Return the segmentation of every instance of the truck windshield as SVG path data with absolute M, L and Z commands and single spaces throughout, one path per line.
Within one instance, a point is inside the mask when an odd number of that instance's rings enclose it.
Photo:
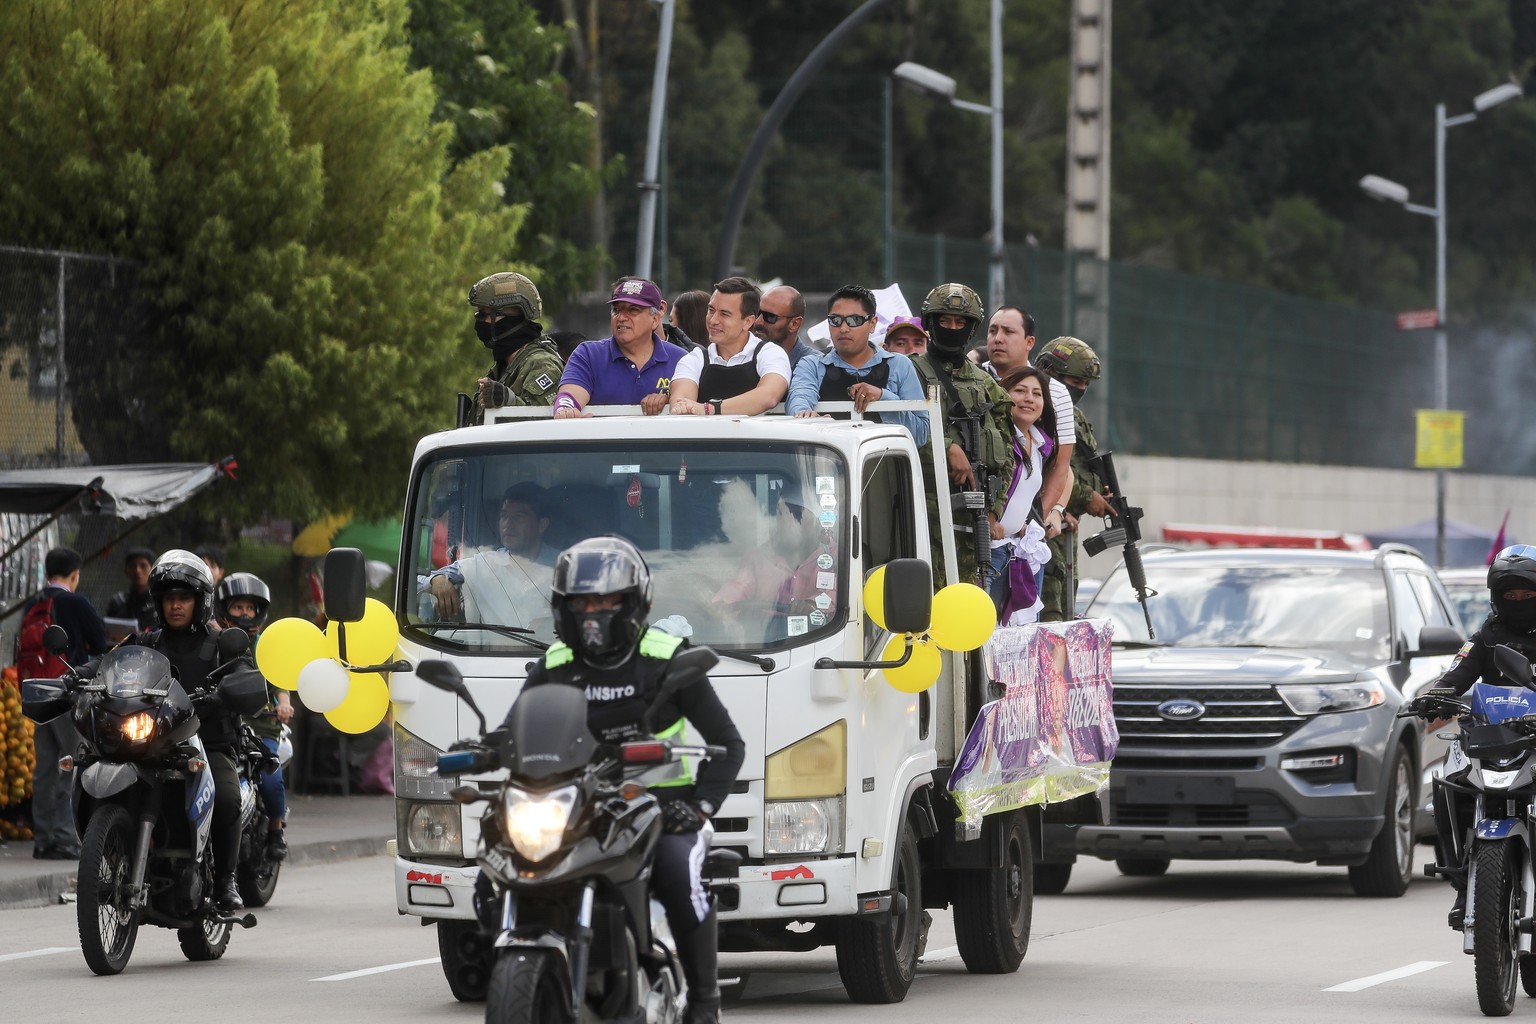
M 676 442 L 635 443 L 626 448 L 549 444 L 443 449 L 422 463 L 412 484 L 403 600 L 398 602 L 401 626 L 413 639 L 457 653 L 525 653 L 554 641 L 550 588 L 555 557 L 566 546 L 589 537 L 617 533 L 642 550 L 654 578 L 651 624 L 689 637 L 694 644 L 757 651 L 797 644 L 837 629 L 844 618 L 839 599 L 846 586 L 846 468 L 835 451 L 808 445 L 736 446 L 717 443 L 701 451 Z
M 1377 570 L 1333 567 L 1270 567 L 1168 566 L 1147 565 L 1148 582 L 1157 593 L 1148 603 L 1158 644 L 1179 647 L 1246 647 L 1321 648 L 1344 651 L 1367 659 L 1385 659 L 1389 654 L 1387 598 L 1383 575 Z M 1147 643 L 1147 627 L 1128 578 L 1121 567 L 1106 582 L 1087 610 L 1088 616 L 1112 618 L 1116 643 Z

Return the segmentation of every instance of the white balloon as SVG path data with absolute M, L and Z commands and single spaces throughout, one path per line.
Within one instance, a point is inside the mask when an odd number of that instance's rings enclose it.
M 305 706 L 316 713 L 325 713 L 339 706 L 345 699 L 351 684 L 350 673 L 332 658 L 312 660 L 299 671 L 297 691 Z

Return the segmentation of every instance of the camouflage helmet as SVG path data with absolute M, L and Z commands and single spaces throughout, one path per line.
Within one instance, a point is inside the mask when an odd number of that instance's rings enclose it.
M 1054 339 L 1035 355 L 1034 362 L 1036 367 L 1054 376 L 1072 376 L 1091 381 L 1100 379 L 1101 373 L 1101 363 L 1093 349 L 1086 343 L 1073 337 L 1065 336 Z
M 984 308 L 977 293 L 971 288 L 960 283 L 945 283 L 934 287 L 923 300 L 920 311 L 924 318 L 947 313 L 959 315 L 980 323 L 985 317 Z
M 542 303 L 538 290 L 530 279 L 520 273 L 503 272 L 484 277 L 470 288 L 468 301 L 471 306 L 498 309 L 515 305 L 528 320 L 540 321 L 542 317 Z

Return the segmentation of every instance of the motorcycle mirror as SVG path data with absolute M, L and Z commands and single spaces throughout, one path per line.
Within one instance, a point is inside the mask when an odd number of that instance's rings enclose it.
M 226 660 L 244 654 L 250 647 L 249 636 L 245 630 L 239 627 L 229 627 L 222 629 L 219 633 L 217 641 L 217 650 L 222 659 Z
M 672 658 L 656 696 L 645 712 L 643 725 L 650 732 L 654 727 L 651 720 L 654 713 L 678 693 L 706 678 L 708 673 L 719 661 L 718 655 L 709 647 L 696 647 L 681 651 Z
M 69 637 L 67 632 L 62 626 L 55 623 L 46 627 L 42 637 L 42 642 L 46 652 L 53 655 L 61 655 L 66 652 L 69 644 Z
M 1536 686 L 1536 673 L 1527 657 L 1508 645 L 1497 645 L 1493 652 L 1495 665 L 1503 676 L 1517 684 L 1528 687 Z

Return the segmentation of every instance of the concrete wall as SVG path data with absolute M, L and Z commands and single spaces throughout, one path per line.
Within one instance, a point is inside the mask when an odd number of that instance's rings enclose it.
M 1141 524 L 1146 541 L 1160 541 L 1163 523 L 1199 524 L 1331 530 L 1366 533 L 1435 517 L 1434 472 L 1309 465 L 1125 456 L 1115 462 L 1125 493 L 1147 512 Z M 1525 540 L 1536 538 L 1536 478 L 1476 475 L 1448 472 L 1447 517 L 1494 533 L 1508 508 L 1510 536 Z M 1119 559 L 1118 549 L 1084 562 L 1082 575 L 1103 577 Z M 1084 528 L 1085 536 L 1099 532 L 1096 522 Z M 1423 552 L 1433 560 L 1433 550 Z

